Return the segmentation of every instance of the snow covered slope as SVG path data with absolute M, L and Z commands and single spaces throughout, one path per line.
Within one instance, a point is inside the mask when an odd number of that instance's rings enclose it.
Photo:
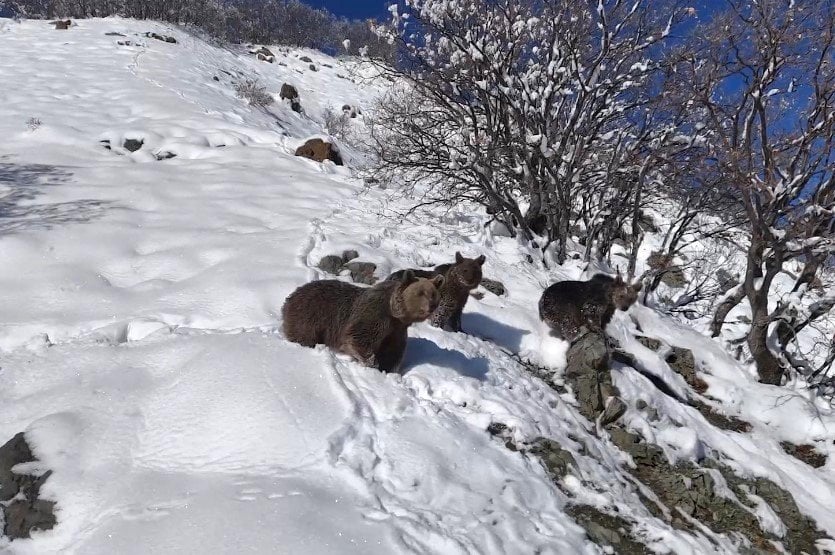
M 261 62 L 241 48 L 219 48 L 168 25 L 115 19 L 81 21 L 65 32 L 42 22 L 0 20 L 0 375 L 0 444 L 23 430 L 42 464 L 53 471 L 41 494 L 57 502 L 57 527 L 11 542 L 0 537 L 0 548 L 15 553 L 600 553 L 568 508 L 582 504 L 622 515 L 634 536 L 653 550 L 681 553 L 730 552 L 747 545 L 735 535 L 679 528 L 653 513 L 626 470 L 630 457 L 577 411 L 574 397 L 536 377 L 518 356 L 555 370 L 559 383 L 566 345 L 546 337 L 536 317 L 536 301 L 547 283 L 581 275 L 576 264 L 551 271 L 524 263 L 526 251 L 510 238 L 494 236 L 473 211 L 430 212 L 405 220 L 394 215 L 407 203 L 363 187 L 347 168 L 292 156 L 304 139 L 322 132 L 323 109 L 350 104 L 367 109 L 386 86 L 357 64 L 303 51 L 278 52 L 276 64 Z M 674 460 L 700 460 L 707 452 L 745 478 L 766 477 L 791 493 L 801 510 L 831 537 L 835 533 L 834 414 L 796 392 L 760 385 L 714 342 L 641 306 L 617 315 L 609 330 L 645 369 L 682 393 L 689 387 L 658 355 L 633 339 L 638 327 L 667 344 L 694 350 L 713 405 L 752 424 L 749 432 L 718 430 L 698 411 L 673 399 L 628 365 L 616 366 L 613 379 L 630 407 L 623 422 Z M 282 339 L 278 313 L 285 296 L 298 285 L 325 275 L 314 267 L 322 256 L 353 248 L 383 276 L 393 269 L 446 262 L 457 252 L 487 255 L 485 274 L 506 284 L 508 295 L 469 300 L 461 333 L 446 333 L 420 323 L 411 330 L 404 376 L 381 374 L 321 348 L 308 350 Z M 304 116 L 278 100 L 269 110 L 252 107 L 235 95 L 234 82 L 255 77 L 275 96 L 284 82 L 299 88 Z M 533 450 L 505 446 L 530 444 L 543 437 L 560 444 L 577 461 L 572 472 L 557 481 Z M 826 466 L 815 470 L 782 451 L 782 440 L 814 444 L 829 457 Z M 782 520 L 764 503 L 751 513 L 779 538 Z M 174 36 L 174 45 L 143 36 L 148 31 Z M 501 439 L 487 429 L 493 424 L 509 430 Z M 657 411 L 658 418 L 648 418 L 638 402 Z

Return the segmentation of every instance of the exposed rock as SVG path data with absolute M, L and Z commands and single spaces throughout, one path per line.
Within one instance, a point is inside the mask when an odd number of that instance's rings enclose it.
M 579 405 L 579 410 L 586 418 L 593 420 L 605 410 L 608 397 L 618 397 L 619 393 L 612 383 L 609 367 L 609 351 L 606 337 L 600 333 L 587 332 L 571 345 L 567 354 L 567 364 L 565 372 L 566 379 L 572 386 Z
M 661 347 L 662 343 L 660 340 L 653 338 L 645 336 L 636 336 L 636 340 L 641 344 L 650 350 L 657 351 Z
M 287 83 L 283 83 L 280 92 L 280 98 L 284 99 L 292 100 L 300 98 L 297 90 L 294 86 Z
M 160 151 L 155 153 L 154 154 L 155 158 L 160 161 L 169 159 L 174 158 L 178 155 L 169 151 Z
M 330 160 L 337 165 L 343 165 L 341 157 L 335 146 L 318 138 L 314 138 L 309 140 L 303 145 L 296 150 L 295 155 L 308 158 L 318 162 L 322 162 L 326 160 Z
M 258 60 L 267 62 L 272 64 L 275 60 L 275 55 L 267 47 L 263 46 L 259 48 L 249 52 L 255 55 Z
M 377 278 L 373 275 L 377 265 L 369 262 L 363 262 L 351 261 L 344 265 L 350 272 L 353 282 L 362 283 L 372 285 L 377 282 Z
M 672 256 L 654 251 L 647 259 L 647 264 L 650 268 L 659 272 L 662 274 L 661 281 L 670 287 L 675 288 L 680 288 L 685 286 L 687 282 L 683 271 L 679 266 L 674 263 Z
M 643 555 L 653 553 L 645 545 L 638 542 L 630 536 L 631 524 L 622 518 L 604 513 L 589 505 L 575 505 L 567 508 L 566 513 L 585 529 L 590 540 L 599 546 L 610 546 L 620 555 Z
M 505 447 L 512 451 L 518 451 L 519 449 L 511 436 L 511 431 L 506 424 L 498 422 L 492 422 L 487 428 L 487 432 L 492 436 L 504 440 Z
M 671 352 L 664 358 L 671 368 L 683 377 L 688 384 L 696 391 L 701 394 L 705 393 L 708 388 L 707 383 L 698 376 L 694 357 L 692 353 L 689 349 L 678 347 L 672 347 Z
M 99 141 L 99 142 L 104 148 L 108 150 L 112 150 L 111 144 L 109 139 L 104 139 Z
M 487 432 L 494 436 L 501 436 L 505 434 L 509 429 L 504 423 L 498 422 L 491 422 L 487 428 Z
M 301 105 L 298 99 L 294 99 L 292 100 L 291 101 L 291 109 L 295 112 L 299 113 L 303 113 L 303 110 Z
M 739 284 L 739 277 L 731 275 L 728 271 L 723 268 L 719 268 L 716 272 L 716 278 L 718 283 L 720 295 L 723 295 Z
M 798 459 L 815 468 L 819 468 L 825 465 L 827 460 L 827 456 L 817 451 L 814 445 L 807 444 L 797 445 L 783 440 L 780 444 L 786 453 Z
M 178 43 L 174 37 L 163 35 L 158 34 L 154 32 L 148 32 L 144 34 L 146 37 L 155 39 L 164 42 L 174 44 Z
M 700 401 L 692 399 L 687 403 L 698 410 L 705 418 L 709 423 L 718 428 L 725 430 L 743 433 L 746 433 L 752 430 L 750 423 L 749 423 L 734 416 L 726 415 L 717 412 L 708 405 Z
M 315 72 L 318 71 L 317 67 L 315 66 L 316 65 L 311 63 L 309 66 L 309 68 L 310 70 Z
M 107 32 L 106 31 L 105 36 L 117 36 L 124 37 L 127 36 L 123 34 L 118 32 Z
M 130 138 L 125 140 L 122 146 L 127 150 L 131 152 L 135 152 L 139 150 L 144 144 L 144 140 L 140 139 L 132 139 Z
M 346 104 L 342 106 L 342 110 L 344 114 L 345 114 L 350 118 L 356 118 L 359 112 L 360 111 L 356 108 L 355 108 L 348 104 Z
M 625 414 L 627 407 L 626 403 L 616 396 L 612 396 L 607 399 L 605 403 L 605 407 L 603 412 L 599 417 L 598 421 L 601 426 L 605 426 L 616 421 Z
M 72 21 L 68 19 L 69 20 L 64 20 L 54 21 L 50 23 L 54 25 L 56 30 L 66 30 L 70 28 L 72 24 Z
M 550 439 L 544 438 L 540 438 L 530 447 L 529 452 L 539 457 L 554 480 L 562 480 L 572 467 L 576 467 L 576 462 L 572 454 L 561 447 L 559 443 Z
M 738 533 L 744 535 L 756 550 L 775 552 L 772 541 L 782 542 L 789 553 L 816 553 L 815 542 L 825 536 L 810 519 L 801 513 L 790 494 L 772 482 L 764 479 L 746 480 L 734 474 L 732 470 L 708 458 L 701 467 L 687 461 L 680 461 L 675 465 L 670 464 L 658 446 L 641 441 L 640 437 L 616 427 L 609 432 L 613 443 L 632 456 L 635 467 L 625 468 L 653 492 L 663 506 L 645 499 L 648 509 L 657 517 L 668 521 L 675 527 L 682 529 L 695 529 L 694 521 L 718 533 L 729 534 Z M 787 529 L 785 537 L 779 538 L 761 528 L 759 522 L 749 509 L 757 505 L 747 494 L 759 495 L 782 520 Z M 723 488 L 723 481 L 738 498 L 732 499 L 720 493 Z
M 359 253 L 355 250 L 345 250 L 342 254 L 342 259 L 344 263 L 346 263 L 359 257 Z
M 495 295 L 500 296 L 504 295 L 506 292 L 505 286 L 499 281 L 486 278 L 482 278 L 480 285 Z
M 342 269 L 343 265 L 343 260 L 341 257 L 334 255 L 327 255 L 322 258 L 317 265 L 319 269 L 334 275 L 338 275 Z
M 4 525 L 3 534 L 11 539 L 29 538 L 32 530 L 50 530 L 56 523 L 54 510 L 55 502 L 39 499 L 40 488 L 51 474 L 51 470 L 39 475 L 24 474 L 13 472 L 12 468 L 19 464 L 36 461 L 23 433 L 19 433 L 0 448 L 0 502 L 10 502 L 6 504 L 0 504 L 4 517 Z
M 308 63 L 312 62 L 312 59 L 307 56 L 303 56 L 298 59 L 302 62 Z

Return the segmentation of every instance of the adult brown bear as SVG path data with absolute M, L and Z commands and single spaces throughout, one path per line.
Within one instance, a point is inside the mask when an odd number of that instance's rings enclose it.
M 388 372 L 397 372 L 405 350 L 409 325 L 425 320 L 433 314 L 439 303 L 438 289 L 444 282 L 443 275 L 429 279 L 417 278 L 412 272 L 406 272 L 399 281 L 385 281 L 368 289 L 337 280 L 323 280 L 304 284 L 287 297 L 282 309 L 284 334 L 288 340 L 310 347 L 320 344 L 349 355 L 366 365 Z
M 552 284 L 543 293 L 539 302 L 539 318 L 548 325 L 554 336 L 573 342 L 580 335 L 583 328 L 587 330 L 602 333 L 612 317 L 616 308 L 625 311 L 635 302 L 642 287 L 641 281 L 631 285 L 625 283 L 619 272 L 615 278 L 604 274 L 597 274 L 587 281 L 563 281 Z

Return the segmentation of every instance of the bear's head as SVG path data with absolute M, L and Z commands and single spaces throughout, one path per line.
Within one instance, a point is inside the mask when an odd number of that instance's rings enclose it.
M 610 288 L 612 302 L 619 310 L 624 311 L 628 310 L 631 305 L 635 303 L 642 288 L 642 282 L 639 281 L 632 285 L 625 283 L 619 271 Z
M 455 264 L 450 270 L 448 275 L 456 280 L 462 285 L 471 290 L 480 284 L 482 277 L 482 266 L 487 258 L 483 255 L 473 259 L 463 257 L 460 252 L 456 252 L 455 259 Z
M 412 271 L 408 270 L 403 275 L 400 281 L 400 285 L 391 300 L 392 306 L 392 314 L 398 319 L 407 323 L 411 323 L 423 321 L 429 318 L 438 306 L 440 298 L 438 290 L 444 282 L 444 275 L 438 275 L 431 279 L 417 278 Z

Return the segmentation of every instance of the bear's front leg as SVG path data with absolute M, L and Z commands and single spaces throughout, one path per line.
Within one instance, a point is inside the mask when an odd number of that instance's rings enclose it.
M 349 339 L 343 342 L 339 350 L 344 353 L 350 356 L 367 367 L 378 368 L 378 361 L 375 353 L 366 348 L 361 347 L 355 342 Z
M 450 323 L 451 331 L 458 332 L 462 332 L 462 322 L 461 324 L 463 308 L 458 308 L 454 313 L 451 319 Z
M 384 339 L 377 351 L 376 358 L 379 363 L 378 369 L 387 373 L 392 372 L 396 373 L 399 372 L 403 356 L 406 349 L 407 339 L 407 332 L 404 330 L 396 330 Z

